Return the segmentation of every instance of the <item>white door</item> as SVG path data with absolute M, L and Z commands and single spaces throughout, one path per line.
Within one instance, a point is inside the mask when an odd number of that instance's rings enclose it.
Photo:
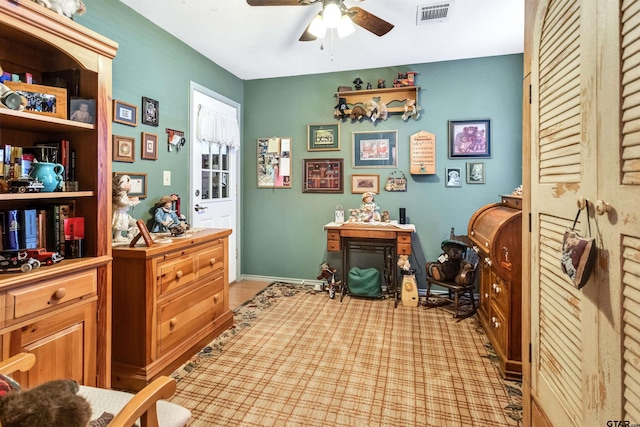
M 595 426 L 631 423 L 640 421 L 640 216 L 639 180 L 640 138 L 640 1 L 541 0 L 534 31 L 532 62 L 532 109 L 531 229 L 531 390 L 553 426 Z M 598 253 L 594 274 L 583 289 L 575 289 L 560 268 L 560 252 L 564 230 L 571 225 L 577 211 L 577 201 L 589 199 L 591 231 L 596 238 Z M 589 235 L 588 218 L 583 210 L 577 227 L 583 235 Z
M 226 146 L 204 143 L 197 141 L 197 121 L 199 109 L 205 107 L 229 117 L 236 117 L 239 125 L 240 121 L 240 105 L 218 94 L 191 81 L 191 96 L 190 133 L 192 141 L 189 145 L 191 162 L 190 186 L 191 192 L 189 217 L 194 228 L 228 228 L 234 230 L 229 238 L 229 282 L 233 282 L 237 279 L 238 258 L 237 243 L 239 239 L 237 223 L 238 203 L 239 199 L 238 188 L 239 167 L 237 150 Z

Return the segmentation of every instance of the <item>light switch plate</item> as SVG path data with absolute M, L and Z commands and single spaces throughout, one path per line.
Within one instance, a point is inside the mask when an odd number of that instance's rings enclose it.
M 163 186 L 170 186 L 171 184 L 171 171 L 163 171 Z

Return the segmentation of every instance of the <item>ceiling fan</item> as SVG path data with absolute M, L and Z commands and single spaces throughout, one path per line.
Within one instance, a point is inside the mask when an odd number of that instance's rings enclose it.
M 338 7 L 343 18 L 348 17 L 352 23 L 361 27 L 380 37 L 388 33 L 394 26 L 394 25 L 358 7 L 347 8 L 344 4 L 344 0 L 246 0 L 250 6 L 305 6 L 317 3 L 323 3 L 323 12 L 330 3 Z M 316 21 L 322 17 L 322 11 L 309 23 L 298 41 L 312 41 L 318 38 L 317 32 L 313 31 L 314 20 Z

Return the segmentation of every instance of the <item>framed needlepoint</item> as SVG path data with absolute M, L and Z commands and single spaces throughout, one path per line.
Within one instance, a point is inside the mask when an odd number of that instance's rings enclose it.
M 112 153 L 113 161 L 125 162 L 134 163 L 135 145 L 135 138 L 117 135 L 113 135 L 113 149 Z
M 149 160 L 157 160 L 158 156 L 158 135 L 150 133 L 142 132 L 141 138 L 142 140 L 142 145 L 141 158 Z

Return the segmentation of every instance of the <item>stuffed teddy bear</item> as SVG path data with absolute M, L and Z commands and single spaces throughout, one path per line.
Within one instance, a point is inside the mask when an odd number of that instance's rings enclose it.
M 77 394 L 78 384 L 71 380 L 53 380 L 26 391 L 21 391 L 18 385 L 14 383 L 9 391 L 0 398 L 0 422 L 3 427 L 44 427 L 53 426 L 88 427 L 92 411 L 90 405 L 85 399 Z
M 407 255 L 399 255 L 397 266 L 401 269 L 403 273 L 409 273 L 411 270 L 411 266 L 409 260 L 409 256 Z
M 469 272 L 473 270 L 473 266 L 464 258 L 466 253 L 467 247 L 464 243 L 456 240 L 444 240 L 441 245 L 443 252 L 435 262 L 427 262 L 426 267 L 427 275 L 438 281 L 454 282 L 457 284 L 467 284 L 470 279 Z
M 366 111 L 362 106 L 358 105 L 355 105 L 351 111 L 351 119 L 355 120 L 359 120 L 368 113 Z
M 35 2 L 59 14 L 67 17 L 72 19 L 75 14 L 81 15 L 86 12 L 86 8 L 82 0 L 32 0 Z
M 416 104 L 416 100 L 409 98 L 405 100 L 404 108 L 404 112 L 402 116 L 402 120 L 406 121 L 411 117 L 415 119 L 416 120 L 420 117 L 420 113 L 418 111 Z
M 105 427 L 115 416 L 105 412 L 98 419 L 90 420 L 92 415 L 92 409 L 88 401 L 78 394 L 79 386 L 76 381 L 67 379 L 49 381 L 29 390 L 23 391 L 18 383 L 9 377 L 0 374 L 0 426 L 5 427 L 49 427 L 54 426 L 77 427 Z

